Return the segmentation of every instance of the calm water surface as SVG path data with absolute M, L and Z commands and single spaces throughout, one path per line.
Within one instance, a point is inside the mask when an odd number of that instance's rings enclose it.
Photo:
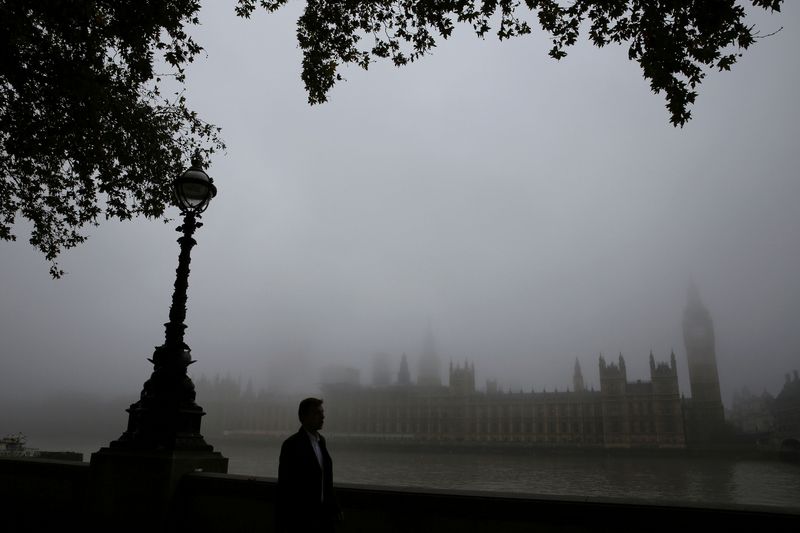
M 679 503 L 736 504 L 777 506 L 800 510 L 800 465 L 766 460 L 738 460 L 723 458 L 702 459 L 679 456 L 633 456 L 593 454 L 560 454 L 513 451 L 475 451 L 463 449 L 379 448 L 354 447 L 329 439 L 328 446 L 334 461 L 334 475 L 337 482 L 388 486 L 509 492 L 543 495 L 581 496 Z M 229 459 L 229 473 L 270 477 L 277 477 L 280 442 L 241 441 L 211 438 L 211 443 Z M 29 445 L 42 449 L 78 451 L 84 453 L 84 460 L 88 461 L 91 453 L 108 443 L 102 442 L 38 442 L 29 438 Z
M 749 504 L 800 508 L 800 466 L 773 461 L 743 461 L 681 457 L 623 456 L 511 452 L 507 453 L 463 450 L 390 450 L 354 448 L 328 443 L 333 458 L 335 480 L 340 482 L 394 486 L 526 493 L 530 494 L 584 496 L 629 499 L 658 500 L 668 502 L 702 502 L 728 504 Z M 230 458 L 229 473 L 277 477 L 279 443 L 254 444 L 219 441 L 216 447 Z

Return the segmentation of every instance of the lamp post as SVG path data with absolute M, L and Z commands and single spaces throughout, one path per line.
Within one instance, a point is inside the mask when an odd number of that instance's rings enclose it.
M 192 234 L 203 225 L 198 220 L 216 193 L 213 181 L 204 170 L 203 160 L 196 154 L 190 168 L 172 182 L 173 198 L 184 216 L 183 224 L 178 227 L 180 252 L 168 322 L 165 326 L 165 343 L 156 348 L 150 361 L 154 367 L 151 376 L 144 384 L 139 400 L 128 408 L 128 425 L 122 436 L 91 456 L 92 483 L 97 511 L 110 521 L 121 512 L 130 516 L 130 508 L 140 509 L 135 513 L 137 524 L 152 523 L 151 519 L 162 519 L 167 515 L 177 483 L 185 473 L 200 471 L 227 473 L 228 460 L 206 443 L 200 432 L 201 418 L 205 414 L 195 401 L 195 387 L 187 373 L 188 366 L 193 363 L 190 349 L 184 340 L 188 280 L 191 248 L 196 244 Z M 141 513 L 143 502 L 148 502 L 149 515 Z
M 216 194 L 216 188 L 212 180 L 204 170 L 202 161 L 197 154 L 192 162 L 192 166 L 172 182 L 173 198 L 184 216 L 183 224 L 176 229 L 183 234 L 179 239 L 180 251 L 169 318 L 169 322 L 165 324 L 165 343 L 156 348 L 151 361 L 154 367 L 151 377 L 145 382 L 139 401 L 130 406 L 128 427 L 120 439 L 111 443 L 112 447 L 143 449 L 212 450 L 200 433 L 201 417 L 205 414 L 195 402 L 195 388 L 187 373 L 188 366 L 193 363 L 189 346 L 184 341 L 186 308 L 190 255 L 191 249 L 196 243 L 193 237 L 195 230 L 203 225 L 197 220 Z

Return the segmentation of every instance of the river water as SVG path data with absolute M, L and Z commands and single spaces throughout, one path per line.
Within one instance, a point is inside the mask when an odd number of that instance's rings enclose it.
M 722 457 L 699 458 L 682 455 L 632 455 L 592 453 L 558 453 L 527 450 L 474 450 L 462 448 L 413 448 L 353 446 L 328 439 L 328 447 L 334 460 L 334 482 L 387 486 L 508 492 L 536 495 L 607 498 L 670 504 L 735 505 L 765 505 L 800 510 L 800 465 L 772 460 L 739 459 Z M 210 442 L 229 459 L 229 473 L 277 478 L 280 443 L 276 441 L 213 439 Z M 107 442 L 28 442 L 44 450 L 82 451 L 85 461 Z

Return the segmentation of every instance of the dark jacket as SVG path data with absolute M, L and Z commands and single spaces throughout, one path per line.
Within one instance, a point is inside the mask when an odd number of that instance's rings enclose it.
M 299 527 L 307 531 L 332 529 L 339 512 L 333 489 L 332 478 L 332 461 L 327 449 L 324 438 L 320 435 L 320 446 L 323 462 L 323 468 L 321 468 L 307 432 L 301 427 L 299 431 L 284 441 L 280 452 L 278 482 L 278 495 L 276 513 L 278 531 L 288 531 Z

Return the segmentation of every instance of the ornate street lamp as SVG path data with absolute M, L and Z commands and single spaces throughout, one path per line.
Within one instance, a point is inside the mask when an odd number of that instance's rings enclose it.
M 171 186 L 174 200 L 184 216 L 183 224 L 176 229 L 183 234 L 179 239 L 180 251 L 172 302 L 163 345 L 156 347 L 151 362 L 154 366 L 152 375 L 144 384 L 139 400 L 128 408 L 129 418 L 128 427 L 121 437 L 110 445 L 110 449 L 145 450 L 186 450 L 211 452 L 213 448 L 205 442 L 200 432 L 201 418 L 205 413 L 195 402 L 195 387 L 187 373 L 188 366 L 194 362 L 191 358 L 191 350 L 184 340 L 188 280 L 191 248 L 197 243 L 191 235 L 203 224 L 197 221 L 216 193 L 216 188 L 211 177 L 205 172 L 202 159 L 196 154 L 189 169 L 173 181 Z
M 205 442 L 200 432 L 201 417 L 206 413 L 195 402 L 195 387 L 187 373 L 187 367 L 192 364 L 191 351 L 184 339 L 190 252 L 196 242 L 192 236 L 197 228 L 202 226 L 198 219 L 216 193 L 216 188 L 212 180 L 204 170 L 202 160 L 197 154 L 193 159 L 191 167 L 173 181 L 172 186 L 174 201 L 184 215 L 183 224 L 176 229 L 183 234 L 179 239 L 180 251 L 169 320 L 165 325 L 166 332 L 164 345 L 156 347 L 151 361 L 155 367 L 151 376 L 145 383 L 139 401 L 130 406 L 128 428 L 120 438 L 111 444 L 111 448 L 211 451 L 212 447 Z
M 190 348 L 184 341 L 190 251 L 196 243 L 192 236 L 197 228 L 202 226 L 198 219 L 216 193 L 213 181 L 204 170 L 202 159 L 196 154 L 190 168 L 172 182 L 173 199 L 184 215 L 183 224 L 176 229 L 181 232 L 179 260 L 164 344 L 157 347 L 150 362 L 154 365 L 152 375 L 144 384 L 139 400 L 128 408 L 128 424 L 123 436 L 91 455 L 90 484 L 97 528 L 109 526 L 120 528 L 119 517 L 127 517 L 127 530 L 151 529 L 168 518 L 173 496 L 180 480 L 187 474 L 198 471 L 227 473 L 228 460 L 206 443 L 200 432 L 201 418 L 205 414 L 195 401 L 195 387 L 187 373 L 188 366 L 193 363 Z

